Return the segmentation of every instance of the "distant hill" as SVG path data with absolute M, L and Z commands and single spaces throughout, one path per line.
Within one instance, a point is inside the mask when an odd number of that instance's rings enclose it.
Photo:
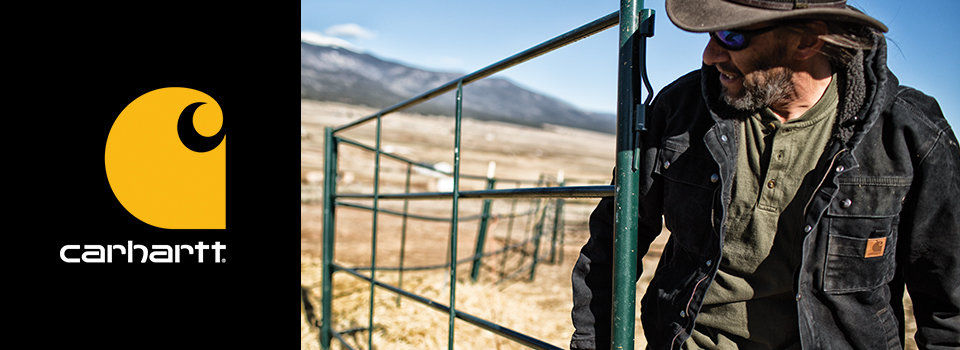
M 463 74 L 428 71 L 381 59 L 374 56 L 338 47 L 314 45 L 301 41 L 301 98 L 325 101 L 333 101 L 382 108 L 388 107 L 437 87 L 461 76 Z M 485 78 L 464 87 L 463 110 L 464 117 L 485 120 L 494 120 L 533 126 L 552 124 L 610 133 L 615 132 L 615 115 L 607 113 L 596 113 L 583 111 L 561 100 L 524 89 L 505 79 L 499 78 Z M 455 106 L 454 93 L 450 92 L 414 107 L 409 110 L 421 113 L 453 116 Z

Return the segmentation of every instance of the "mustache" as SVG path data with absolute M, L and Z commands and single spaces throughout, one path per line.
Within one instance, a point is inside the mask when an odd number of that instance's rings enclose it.
M 737 75 L 743 75 L 743 73 L 738 69 L 734 66 L 729 64 L 724 64 L 718 63 L 714 66 L 718 71 L 722 72 L 731 73 Z

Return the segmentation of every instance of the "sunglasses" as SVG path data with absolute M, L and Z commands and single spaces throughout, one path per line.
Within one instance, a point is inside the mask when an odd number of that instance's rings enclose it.
M 708 33 L 722 48 L 732 51 L 736 51 L 741 50 L 749 46 L 750 39 L 755 36 L 767 32 L 776 28 L 778 26 L 770 26 L 752 30 L 722 30 Z

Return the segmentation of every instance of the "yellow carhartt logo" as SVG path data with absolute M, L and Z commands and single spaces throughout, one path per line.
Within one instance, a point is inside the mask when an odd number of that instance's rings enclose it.
M 153 90 L 137 98 L 124 108 L 112 126 L 107 139 L 105 151 L 105 165 L 108 182 L 117 199 L 131 214 L 147 224 L 166 229 L 226 229 L 226 143 L 223 113 L 219 104 L 207 94 L 193 89 L 175 87 Z

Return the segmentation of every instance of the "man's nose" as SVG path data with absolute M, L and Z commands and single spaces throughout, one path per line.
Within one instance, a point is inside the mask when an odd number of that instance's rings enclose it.
M 703 55 L 703 63 L 706 65 L 714 65 L 720 62 L 727 62 L 730 58 L 729 54 L 726 49 L 723 48 L 716 43 L 712 37 L 708 43 L 704 50 Z

